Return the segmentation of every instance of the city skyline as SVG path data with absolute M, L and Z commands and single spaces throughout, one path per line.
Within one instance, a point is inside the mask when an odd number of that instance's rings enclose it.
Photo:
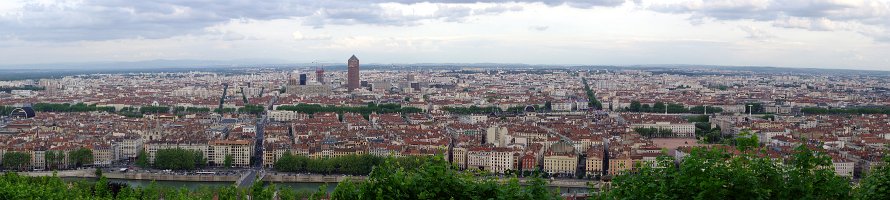
M 890 8 L 887 1 L 636 1 L 524 1 L 337 1 L 315 2 L 289 1 L 258 3 L 223 1 L 212 6 L 190 2 L 165 3 L 149 2 L 120 6 L 114 2 L 99 3 L 64 1 L 27 2 L 7 1 L 0 3 L 0 56 L 4 66 L 47 63 L 126 62 L 164 59 L 225 61 L 235 59 L 272 60 L 299 63 L 323 62 L 340 63 L 343 55 L 362 54 L 367 63 L 502 63 L 592 65 L 676 64 L 885 70 L 890 68 L 890 48 L 887 19 Z

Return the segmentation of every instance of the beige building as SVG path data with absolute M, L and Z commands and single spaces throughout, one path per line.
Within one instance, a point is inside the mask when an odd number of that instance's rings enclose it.
M 466 169 L 467 167 L 467 149 L 462 147 L 454 147 L 452 150 L 452 162 L 453 164 L 458 166 L 460 170 L 461 169 Z
M 111 166 L 112 162 L 118 159 L 118 156 L 115 151 L 115 146 L 111 144 L 105 144 L 101 145 L 93 145 L 91 151 L 92 149 L 93 161 L 93 165 L 98 166 Z
M 518 157 L 518 153 L 509 148 L 493 148 L 490 154 L 489 162 L 487 168 L 489 172 L 496 173 L 503 173 L 507 170 L 515 170 L 517 169 L 515 164 Z
M 585 162 L 585 170 L 588 175 L 603 175 L 603 166 L 605 159 L 603 146 L 592 146 L 587 149 L 587 158 Z
M 208 158 L 208 161 L 213 163 L 218 166 L 222 166 L 225 162 L 226 155 L 232 157 L 232 165 L 236 167 L 248 167 L 250 164 L 250 158 L 253 153 L 253 142 L 249 140 L 216 140 L 210 142 L 210 149 L 212 152 Z
M 486 148 L 473 148 L 475 149 L 470 149 L 467 153 L 467 169 L 486 169 L 486 167 L 489 163 L 491 158 L 490 153 Z
M 139 151 L 143 150 L 144 143 L 142 138 L 136 135 L 127 135 L 123 136 L 114 138 L 114 142 L 113 142 L 115 149 L 115 154 L 118 155 L 119 159 L 135 159 L 138 155 Z
M 543 159 L 544 171 L 550 174 L 560 174 L 575 175 L 578 164 L 578 160 L 579 158 L 572 144 L 564 141 L 562 141 L 552 144 L 545 154 Z
M 274 121 L 290 121 L 298 119 L 304 119 L 308 116 L 307 115 L 303 115 L 295 111 L 277 110 L 272 110 L 268 111 L 269 118 Z
M 832 156 L 832 163 L 835 171 L 837 175 L 845 177 L 852 178 L 854 173 L 855 163 L 854 161 L 837 156 Z

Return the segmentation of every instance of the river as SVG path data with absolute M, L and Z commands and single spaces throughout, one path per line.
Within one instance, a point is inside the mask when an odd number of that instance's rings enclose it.
M 163 187 L 186 188 L 194 190 L 203 187 L 223 187 L 233 185 L 233 182 L 200 182 L 178 181 L 155 181 L 156 184 Z M 295 190 L 316 191 L 326 183 L 295 183 L 291 182 L 289 183 L 275 183 L 273 184 L 280 188 L 290 188 Z M 109 182 L 114 183 L 119 183 L 128 185 L 132 187 L 144 187 L 149 185 L 153 181 L 146 180 L 114 179 L 109 179 Z M 564 194 L 575 193 L 588 193 L 588 188 L 580 188 L 566 187 L 558 188 L 554 186 L 549 187 L 554 190 L 559 189 L 560 192 Z M 66 181 L 78 181 L 95 182 L 95 179 L 91 178 L 61 178 Z M 333 192 L 336 187 L 336 183 L 328 183 L 327 188 L 328 192 Z M 266 185 L 271 184 L 266 181 Z
M 179 181 L 155 181 L 156 184 L 163 187 L 197 189 L 203 187 L 222 187 L 234 185 L 234 182 L 201 182 Z M 315 191 L 326 183 L 273 183 L 278 187 L 284 187 L 299 190 L 306 190 Z M 152 181 L 148 180 L 115 179 L 109 179 L 109 182 L 125 184 L 132 187 L 144 187 L 149 185 Z M 71 182 L 72 181 L 78 181 L 95 182 L 96 179 L 90 178 L 62 178 L 63 180 Z M 335 188 L 337 183 L 328 184 L 328 191 L 332 193 Z M 268 182 L 264 184 L 268 184 Z

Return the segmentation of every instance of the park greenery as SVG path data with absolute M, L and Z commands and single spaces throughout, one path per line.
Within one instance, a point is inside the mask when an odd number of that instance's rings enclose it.
M 472 114 L 485 114 L 498 113 L 503 112 L 501 108 L 496 106 L 480 107 L 473 105 L 475 106 L 465 107 L 444 107 L 441 109 L 450 113 L 463 115 Z
M 285 153 L 273 164 L 273 168 L 277 171 L 286 172 L 311 173 L 318 174 L 336 174 L 359 175 L 369 175 L 374 167 L 382 164 L 386 158 L 367 154 L 355 155 L 348 155 L 329 158 L 317 158 L 315 159 L 304 156 Z M 419 167 L 423 162 L 424 157 L 410 156 L 391 158 L 392 161 L 398 165 L 408 167 Z
M 630 105 L 624 110 L 631 112 L 661 113 L 683 113 L 704 114 L 706 110 L 708 114 L 709 113 L 719 113 L 723 111 L 723 109 L 719 107 L 706 106 L 695 106 L 690 108 L 686 108 L 683 104 L 674 103 L 670 103 L 666 104 L 662 102 L 657 102 L 650 106 L 649 104 L 643 104 L 638 101 L 632 101 Z
M 642 128 L 634 128 L 634 131 L 641 135 L 641 136 L 649 138 L 661 138 L 672 137 L 674 132 L 670 129 L 649 128 L 644 128 L 640 127 Z
M 64 103 L 60 104 L 50 103 L 37 103 L 32 105 L 32 109 L 37 112 L 87 112 L 100 111 L 113 112 L 115 107 L 101 107 L 94 104 L 89 105 L 82 103 L 72 104 Z
M 695 115 L 686 117 L 686 118 L 690 123 L 694 123 L 695 127 L 695 134 L 700 143 L 715 144 L 721 143 L 726 139 L 732 137 L 723 135 L 720 127 L 712 127 L 709 116 L 707 115 Z
M 758 114 L 767 114 L 767 113 L 764 106 L 760 103 L 746 103 L 745 106 L 745 113 Z
M 263 106 L 261 105 L 246 104 L 245 106 L 238 109 L 238 112 L 241 113 L 246 113 L 251 114 L 258 115 L 264 112 L 265 111 Z
M 184 114 L 207 113 L 211 111 L 210 108 L 200 107 L 189 107 L 179 106 L 175 107 L 159 106 L 124 107 L 118 110 L 114 107 L 106 106 L 99 106 L 95 104 L 90 104 L 78 103 L 74 104 L 64 103 L 37 103 L 32 105 L 33 109 L 38 112 L 95 112 L 93 111 L 114 113 L 131 118 L 140 118 L 147 114 L 161 114 L 165 113 L 180 114 Z M 240 108 L 231 108 L 215 109 L 212 111 L 219 113 L 236 113 L 261 114 L 265 108 L 261 105 L 248 104 Z M 11 106 L 0 106 L 0 115 L 7 115 L 16 108 Z M 404 111 L 418 112 L 406 107 Z
M 152 167 L 158 169 L 183 170 L 192 170 L 205 167 L 208 161 L 204 156 L 202 152 L 194 150 L 189 150 L 177 148 L 172 149 L 161 149 L 156 151 L 154 163 L 150 165 L 147 162 L 147 154 L 142 151 L 138 154 L 137 163 L 140 167 Z
M 594 109 L 600 110 L 604 108 L 601 102 L 596 98 L 595 94 L 590 87 L 586 79 L 582 77 L 582 81 L 586 95 L 589 101 L 588 106 L 589 108 Z
M 365 106 L 358 106 L 354 107 L 348 106 L 324 106 L 316 104 L 306 104 L 288 105 L 278 106 L 276 110 L 294 111 L 311 115 L 315 113 L 332 112 L 341 114 L 346 113 L 358 113 L 367 116 L 372 113 L 376 113 L 380 114 L 385 113 L 419 113 L 423 110 L 413 107 L 403 107 L 398 104 L 381 104 L 369 103 Z

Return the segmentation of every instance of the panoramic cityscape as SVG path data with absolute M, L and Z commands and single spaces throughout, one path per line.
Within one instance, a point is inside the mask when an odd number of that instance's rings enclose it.
M 0 4 L 0 79 L 0 199 L 890 199 L 890 145 L 890 46 L 886 43 L 890 8 L 888 1 L 564 1 L 279 1 L 161 2 L 17 1 Z M 582 25 L 613 24 L 622 37 L 597 28 L 535 24 L 557 19 L 568 21 L 590 18 Z M 668 42 L 654 36 L 673 29 L 692 36 Z M 719 33 L 740 29 L 748 35 L 733 43 Z M 604 21 L 614 15 L 626 15 L 630 29 Z M 600 38 L 564 33 L 560 28 L 605 36 Z M 657 26 L 662 23 L 686 23 L 672 27 L 638 27 L 639 23 Z M 836 50 L 812 49 L 832 44 L 822 40 L 837 40 Z M 493 29 L 523 27 L 521 33 Z M 364 29 L 370 33 L 344 33 L 337 31 Z M 277 40 L 281 31 L 291 41 Z M 582 38 L 576 45 L 565 39 Z M 502 27 L 485 27 L 503 21 Z M 467 30 L 454 33 L 456 25 Z

